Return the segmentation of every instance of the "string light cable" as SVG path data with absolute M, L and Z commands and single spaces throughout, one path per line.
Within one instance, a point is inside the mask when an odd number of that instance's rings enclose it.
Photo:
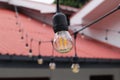
M 52 71 L 56 69 L 56 64 L 54 58 L 54 51 L 53 44 L 53 40 L 51 41 L 52 47 L 52 53 L 49 65 L 50 70 L 52 70 Z
M 39 64 L 43 64 L 43 59 L 41 55 L 41 49 L 40 51 L 41 46 L 40 48 L 41 44 L 41 41 L 39 41 L 38 44 L 38 51 L 39 55 L 38 56 L 38 61 L 37 59 L 38 63 Z
M 77 34 L 74 34 L 74 48 L 75 54 L 72 61 L 73 61 L 72 64 L 71 68 L 73 73 L 78 73 L 80 70 L 80 66 L 78 61 L 77 50 L 76 44 Z

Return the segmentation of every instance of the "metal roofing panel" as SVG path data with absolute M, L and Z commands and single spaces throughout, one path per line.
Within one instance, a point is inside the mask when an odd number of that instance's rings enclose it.
M 21 55 L 28 56 L 28 49 L 25 48 L 26 39 L 22 40 L 20 38 L 22 33 L 19 33 L 19 28 L 17 24 L 16 26 L 16 22 L 17 20 L 15 16 L 15 12 L 4 9 L 0 9 L 0 43 L 0 53 L 4 55 L 5 55 L 9 53 L 9 55 L 16 55 L 20 56 Z M 109 59 L 120 59 L 120 50 L 116 48 L 111 47 L 105 44 L 86 38 L 82 39 L 79 34 L 77 40 L 77 51 L 78 57 L 83 58 L 92 58 Z M 54 34 L 52 28 L 50 26 L 46 25 L 44 25 L 44 23 L 36 21 L 35 20 L 23 15 L 21 15 L 20 14 L 19 19 L 21 23 L 21 26 L 24 30 L 23 36 L 25 37 L 25 34 L 28 34 L 29 38 L 29 42 L 31 38 L 36 39 L 33 42 L 32 48 L 33 50 L 33 55 L 36 56 L 38 55 L 38 42 L 39 40 L 46 41 L 50 40 L 49 41 L 53 38 Z M 52 47 L 51 43 L 42 43 L 41 46 L 41 54 L 42 56 L 46 56 L 48 57 L 52 55 Z M 66 54 L 62 54 L 55 52 L 54 56 L 59 57 L 70 57 L 74 56 L 74 50 L 72 50 L 72 51 Z

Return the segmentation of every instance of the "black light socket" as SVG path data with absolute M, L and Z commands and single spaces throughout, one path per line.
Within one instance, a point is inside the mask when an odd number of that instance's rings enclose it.
M 68 31 L 68 24 L 66 16 L 62 13 L 61 12 L 57 12 L 53 17 L 53 28 L 55 33 L 59 31 Z
M 78 63 L 78 57 L 73 57 L 72 62 L 74 63 Z

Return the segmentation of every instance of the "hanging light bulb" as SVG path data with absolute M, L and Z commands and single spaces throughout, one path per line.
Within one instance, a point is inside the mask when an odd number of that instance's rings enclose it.
M 43 64 L 43 58 L 39 58 L 38 60 L 38 64 Z
M 73 73 L 78 73 L 80 71 L 80 67 L 78 63 L 73 63 L 71 67 Z
M 75 57 L 73 57 L 73 63 L 71 67 L 73 73 L 78 73 L 80 69 L 80 66 L 79 66 L 77 54 L 75 52 Z M 76 52 L 76 49 L 75 50 Z
M 21 35 L 22 33 L 21 40 L 23 40 L 24 39 L 23 34 L 24 30 L 23 32 L 23 29 L 21 29 Z
M 30 42 L 30 46 L 29 53 L 29 57 L 32 57 L 32 45 L 33 39 L 31 39 Z
M 56 69 L 56 65 L 55 62 L 50 62 L 49 65 L 50 70 L 55 70 Z
M 59 0 L 55 0 L 57 1 L 56 9 L 56 13 L 53 17 L 53 27 L 55 34 L 53 42 L 54 49 L 58 52 L 62 53 L 66 53 L 70 51 L 71 50 L 73 46 L 73 42 L 72 38 L 69 33 L 68 30 L 68 24 L 66 16 L 61 12 L 60 13 L 59 4 Z
M 23 38 L 25 37 L 21 36 L 21 40 L 25 39 Z
M 65 53 L 69 52 L 72 48 L 73 42 L 72 44 L 72 39 L 68 31 L 60 31 L 56 33 L 55 34 L 53 42 L 53 45 L 56 51 L 60 52 L 61 53 Z
M 53 45 L 56 51 L 62 53 L 66 53 L 70 51 L 72 49 L 73 45 L 73 40 L 68 31 L 68 26 L 66 17 L 63 13 L 59 12 L 57 12 L 53 17 L 53 27 L 55 34 L 53 42 Z
M 20 32 L 21 32 L 21 29 L 17 30 Z
M 26 33 L 26 42 L 25 46 L 28 50 L 29 45 L 28 42 L 28 35 Z
M 16 26 L 17 25 L 20 23 L 16 22 Z
M 81 33 L 81 38 L 85 38 L 85 37 L 84 33 Z
M 107 42 L 108 38 L 108 31 L 110 30 L 106 29 L 106 34 L 105 39 Z
M 27 42 L 25 45 L 25 46 L 28 50 L 28 46 L 29 46 Z
M 32 57 L 32 49 L 29 49 L 29 57 Z
M 43 64 L 43 59 L 39 54 L 38 58 L 37 62 L 38 60 L 38 64 Z
M 49 64 L 50 71 L 51 70 L 55 70 L 56 69 L 56 65 L 53 58 L 51 58 L 51 60 Z

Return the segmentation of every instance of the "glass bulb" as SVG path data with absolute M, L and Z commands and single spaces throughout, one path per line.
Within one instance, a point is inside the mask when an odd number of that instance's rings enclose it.
M 58 31 L 60 32 L 56 32 L 54 38 L 53 43 L 53 47 L 54 45 L 55 50 L 61 53 L 65 53 L 69 52 L 72 48 L 73 46 L 73 42 L 72 38 L 69 33 L 68 31 Z
M 78 63 L 74 63 L 76 64 L 72 64 L 71 69 L 72 67 L 72 72 L 74 73 L 78 73 L 80 71 L 80 67 Z
M 43 59 L 41 58 L 39 59 L 38 60 L 38 64 L 43 64 Z
M 53 62 L 50 62 L 49 66 L 50 70 L 55 70 L 56 66 L 57 65 Z
M 30 49 L 29 52 L 28 56 L 29 54 L 29 57 L 32 57 L 32 49 Z
M 28 45 L 29 46 L 27 42 L 25 45 L 26 49 L 28 49 Z

